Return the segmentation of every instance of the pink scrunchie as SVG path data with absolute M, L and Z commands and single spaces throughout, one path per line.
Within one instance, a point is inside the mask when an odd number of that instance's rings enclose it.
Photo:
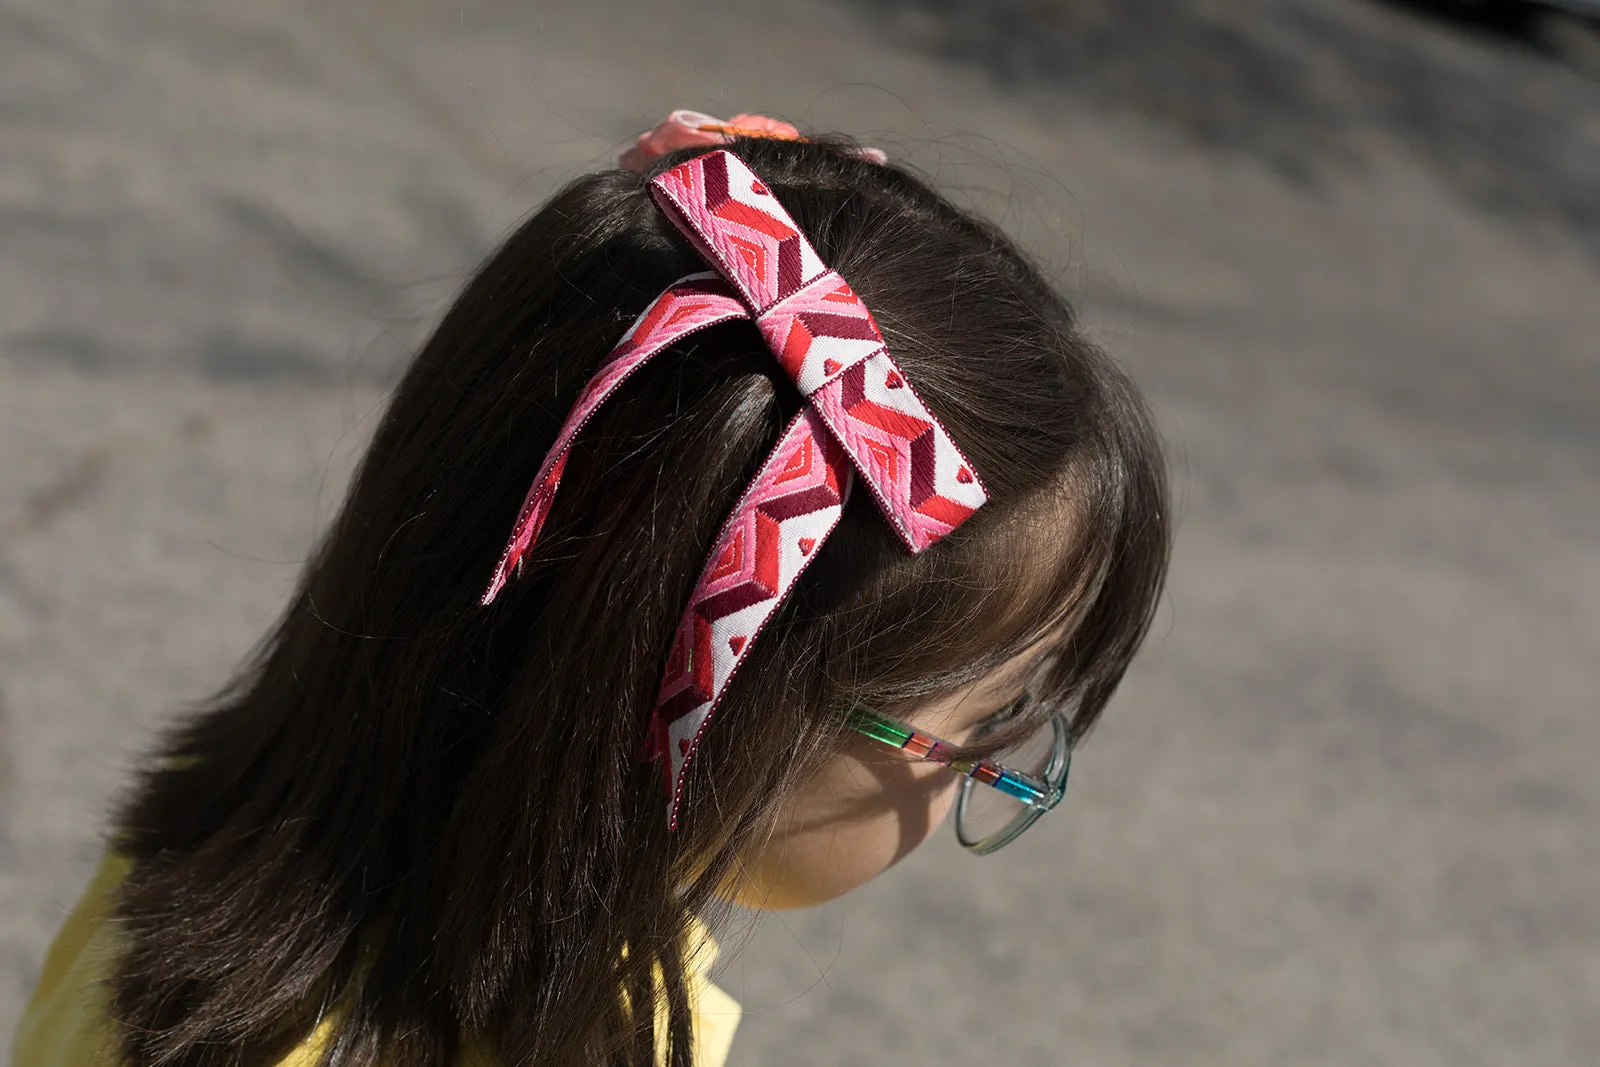
M 639 135 L 634 146 L 621 154 L 618 165 L 636 174 L 644 174 L 652 161 L 667 153 L 681 148 L 727 144 L 737 137 L 764 137 L 789 140 L 804 140 L 795 126 L 762 115 L 741 113 L 726 121 L 698 112 L 680 109 L 674 111 L 654 129 Z M 878 148 L 858 148 L 855 153 L 861 158 L 880 165 L 887 162 L 887 155 Z

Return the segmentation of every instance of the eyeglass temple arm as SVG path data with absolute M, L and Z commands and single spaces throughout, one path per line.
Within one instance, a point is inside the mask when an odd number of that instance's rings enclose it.
M 1049 804 L 1051 791 L 1047 783 L 1036 777 L 985 759 L 960 759 L 952 757 L 956 746 L 894 719 L 858 708 L 850 713 L 848 725 L 859 734 L 910 753 L 918 758 L 946 766 L 980 783 L 997 789 L 1029 806 L 1044 807 Z

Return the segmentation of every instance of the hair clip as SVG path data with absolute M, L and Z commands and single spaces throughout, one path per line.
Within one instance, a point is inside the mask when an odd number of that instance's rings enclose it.
M 621 154 L 618 165 L 636 174 L 644 174 L 652 161 L 667 153 L 686 147 L 725 145 L 739 137 L 806 141 L 795 125 L 758 114 L 741 113 L 726 121 L 700 112 L 680 109 L 672 112 L 653 129 L 638 136 L 635 145 Z M 866 161 L 881 165 L 887 163 L 887 155 L 880 149 L 864 146 L 853 153 Z

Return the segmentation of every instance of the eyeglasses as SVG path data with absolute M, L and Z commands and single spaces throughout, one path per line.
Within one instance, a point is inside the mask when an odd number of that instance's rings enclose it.
M 964 775 L 955 806 L 955 828 L 960 844 L 977 855 L 989 855 L 1017 838 L 1045 813 L 1057 806 L 1063 797 L 1071 762 L 1071 729 L 1064 711 L 1052 716 L 1050 734 L 1039 731 L 1035 736 L 997 755 L 1006 762 L 952 758 L 960 747 L 918 730 L 898 720 L 858 707 L 850 712 L 847 723 L 856 733 L 910 753 L 915 757 L 944 765 Z M 1021 701 L 1000 712 L 991 722 L 998 727 L 1018 709 Z M 975 791 L 974 784 L 990 788 Z

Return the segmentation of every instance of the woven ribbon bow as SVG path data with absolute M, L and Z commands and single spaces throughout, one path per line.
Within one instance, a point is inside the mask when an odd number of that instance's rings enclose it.
M 806 398 L 720 531 L 675 632 L 649 728 L 645 755 L 665 760 L 669 828 L 675 827 L 686 768 L 701 735 L 753 641 L 837 523 L 857 473 L 908 550 L 917 554 L 956 527 L 987 499 L 977 475 L 890 357 L 869 310 L 837 273 L 826 267 L 775 196 L 737 156 L 717 149 L 653 178 L 650 191 L 662 210 L 717 270 L 678 280 L 645 309 L 584 388 L 535 479 L 481 604 L 490 604 L 532 547 L 551 506 L 572 441 L 599 405 L 645 360 L 699 329 L 734 319 L 752 318 L 777 359 Z

